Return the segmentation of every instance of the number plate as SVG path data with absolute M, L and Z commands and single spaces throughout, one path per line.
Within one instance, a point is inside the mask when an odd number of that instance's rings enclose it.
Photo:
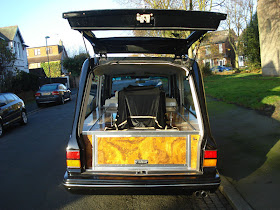
M 48 92 L 44 93 L 42 93 L 43 96 L 50 95 L 50 93 Z

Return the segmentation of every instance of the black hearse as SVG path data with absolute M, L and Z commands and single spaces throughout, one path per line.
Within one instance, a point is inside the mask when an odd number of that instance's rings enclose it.
M 208 12 L 192 11 L 137 9 L 129 10 L 104 10 L 69 12 L 63 14 L 63 18 L 67 19 L 72 29 L 78 30 L 93 46 L 96 56 L 85 61 L 82 68 L 72 133 L 66 150 L 67 156 L 67 170 L 64 177 L 64 186 L 68 189 L 87 188 L 120 187 L 147 187 L 151 188 L 162 187 L 177 187 L 200 191 L 215 191 L 220 183 L 220 177 L 216 168 L 217 158 L 217 146 L 211 134 L 205 100 L 204 90 L 201 73 L 196 62 L 188 58 L 188 49 L 209 31 L 215 31 L 222 20 L 226 18 L 225 14 Z M 97 38 L 92 31 L 97 30 L 176 30 L 176 33 L 187 30 L 193 31 L 187 39 L 156 37 L 127 37 Z M 115 53 L 132 53 L 134 56 L 118 57 L 111 57 L 107 55 Z M 153 57 L 145 56 L 150 53 Z

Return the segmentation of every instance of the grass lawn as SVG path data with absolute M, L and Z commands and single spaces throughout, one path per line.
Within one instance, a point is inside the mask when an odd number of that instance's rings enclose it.
M 272 109 L 275 110 L 276 118 L 280 120 L 280 114 L 279 110 L 280 106 L 280 77 L 264 77 L 260 74 L 256 73 L 239 73 L 241 74 L 225 75 L 213 75 L 204 77 L 206 95 L 222 100 L 228 103 L 232 103 L 254 109 L 265 111 L 268 109 Z

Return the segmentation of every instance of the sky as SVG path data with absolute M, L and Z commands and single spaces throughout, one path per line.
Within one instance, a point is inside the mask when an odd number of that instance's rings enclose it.
M 112 0 L 49 0 L 45 1 L 31 0 L 7 0 L 1 2 L 0 15 L 0 27 L 18 25 L 21 34 L 24 40 L 25 44 L 31 47 L 46 46 L 46 41 L 45 37 L 49 35 L 48 45 L 58 45 L 60 38 L 62 41 L 69 55 L 77 54 L 80 48 L 86 49 L 84 47 L 82 36 L 79 32 L 71 29 L 67 20 L 62 18 L 62 13 L 64 12 L 84 10 L 105 9 L 117 9 L 125 7 Z M 104 37 L 109 35 L 108 32 L 100 32 L 95 34 L 98 37 Z M 88 43 L 87 45 L 88 51 L 92 48 Z M 123 36 L 122 32 L 116 32 Z M 115 32 L 111 35 L 113 36 L 117 33 Z M 91 49 L 90 54 L 94 53 Z

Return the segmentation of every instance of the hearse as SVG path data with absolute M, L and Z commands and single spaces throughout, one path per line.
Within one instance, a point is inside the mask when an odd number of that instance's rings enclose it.
M 72 132 L 66 151 L 67 170 L 64 176 L 63 184 L 68 189 L 109 188 L 180 188 L 195 191 L 199 193 L 212 192 L 216 190 L 221 182 L 217 168 L 217 146 L 211 134 L 206 105 L 202 76 L 201 72 L 196 61 L 188 58 L 188 50 L 194 43 L 198 43 L 208 31 L 215 31 L 222 20 L 226 18 L 225 14 L 209 12 L 172 10 L 131 9 L 129 10 L 103 10 L 68 12 L 63 14 L 63 18 L 67 19 L 72 29 L 79 31 L 91 44 L 95 53 L 94 58 L 88 58 L 83 64 L 80 80 Z M 93 32 L 100 30 L 158 30 L 177 34 L 192 31 L 186 39 L 179 38 L 151 37 L 137 37 L 133 36 L 121 37 L 97 38 Z M 126 55 L 122 57 L 114 57 L 115 53 Z

